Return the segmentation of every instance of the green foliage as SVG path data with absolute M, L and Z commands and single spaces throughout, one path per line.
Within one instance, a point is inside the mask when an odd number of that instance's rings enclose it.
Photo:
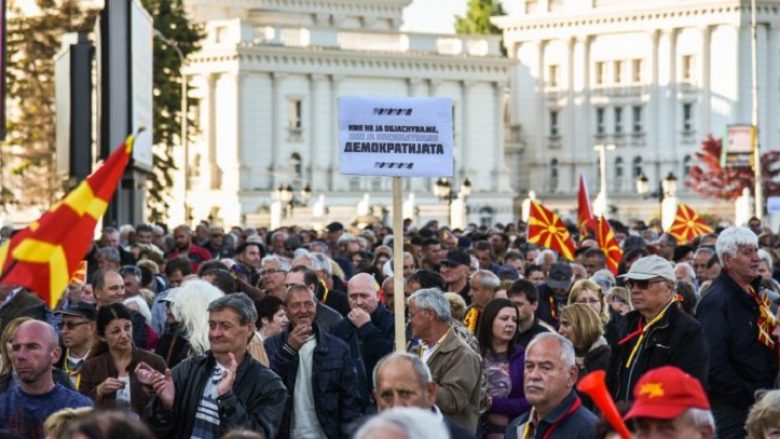
M 153 159 L 153 172 L 150 177 L 148 188 L 149 192 L 147 203 L 150 213 L 149 220 L 153 222 L 166 222 L 169 205 L 167 201 L 169 191 L 173 183 L 172 172 L 178 168 L 173 159 L 173 149 L 181 144 L 181 60 L 175 48 L 165 43 L 159 38 L 154 38 L 154 143 L 157 147 Z M 170 41 L 174 41 L 185 57 L 200 49 L 200 42 L 204 35 L 202 29 L 190 22 L 185 13 L 182 0 L 142 0 L 143 5 L 154 18 L 154 28 Z M 196 128 L 194 119 L 189 116 L 189 133 Z M 193 99 L 188 97 L 188 108 L 192 108 Z
M 14 201 L 21 206 L 50 206 L 62 193 L 62 183 L 56 175 L 55 144 L 54 56 L 60 49 L 62 36 L 67 32 L 85 31 L 91 29 L 96 15 L 94 11 L 82 12 L 76 0 L 66 0 L 59 2 L 52 0 L 37 0 L 37 4 L 41 11 L 40 15 L 24 15 L 11 4 L 7 21 L 7 89 L 9 106 L 6 143 L 2 145 L 2 167 L 11 167 L 8 181 L 2 181 L 2 197 L 5 202 L 11 197 L 9 187 L 15 188 L 19 197 Z
M 490 17 L 498 15 L 506 15 L 498 0 L 469 0 L 467 13 L 465 17 L 456 16 L 455 30 L 459 34 L 478 34 L 483 35 L 500 33 L 500 29 L 490 22 Z

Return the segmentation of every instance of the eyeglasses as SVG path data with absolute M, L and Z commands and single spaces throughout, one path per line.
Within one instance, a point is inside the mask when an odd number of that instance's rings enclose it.
M 265 276 L 266 275 L 270 275 L 278 273 L 286 273 L 288 272 L 284 270 L 274 269 L 270 269 L 266 270 L 261 271 L 261 275 Z
M 664 279 L 654 278 L 655 279 L 650 279 L 636 280 L 632 279 L 627 281 L 626 284 L 628 288 L 633 289 L 635 288 L 643 290 L 649 288 L 650 285 L 661 282 L 665 281 Z
M 62 329 L 67 328 L 68 330 L 72 330 L 82 325 L 84 325 L 90 323 L 90 321 L 83 321 L 77 322 L 70 321 L 66 322 L 62 322 Z

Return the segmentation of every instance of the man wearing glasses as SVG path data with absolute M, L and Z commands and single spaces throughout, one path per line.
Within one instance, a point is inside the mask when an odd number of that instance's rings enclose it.
M 611 392 L 616 401 L 633 401 L 633 386 L 645 372 L 663 366 L 670 365 L 675 366 L 697 379 L 706 387 L 706 382 L 709 364 L 709 355 L 701 327 L 698 322 L 674 306 L 675 275 L 671 262 L 661 257 L 652 255 L 638 259 L 633 263 L 628 273 L 620 276 L 626 282 L 635 309 L 626 315 L 627 324 L 625 332 L 619 336 L 617 344 L 613 347 L 608 376 L 608 384 Z
M 97 341 L 96 332 L 96 318 L 97 312 L 94 304 L 83 302 L 77 302 L 57 312 L 62 316 L 61 331 L 61 340 L 65 349 L 56 366 L 65 371 L 77 390 L 80 383 L 81 368 L 86 362 L 91 351 L 93 344 Z

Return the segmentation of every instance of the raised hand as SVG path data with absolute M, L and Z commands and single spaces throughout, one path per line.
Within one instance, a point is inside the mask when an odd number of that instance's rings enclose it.
M 293 329 L 290 334 L 288 338 L 287 342 L 293 349 L 298 350 L 308 341 L 312 333 L 312 327 L 310 322 L 299 321 Z
M 361 308 L 356 307 L 351 310 L 347 315 L 348 319 L 352 322 L 355 327 L 360 328 L 371 320 L 371 315 Z
M 218 386 L 218 395 L 223 395 L 232 389 L 235 379 L 236 373 L 238 366 L 237 362 L 233 353 L 228 353 L 230 361 L 227 368 L 224 372 L 221 380 Z
M 138 380 L 141 384 L 151 386 L 153 380 L 156 375 L 164 375 L 154 369 L 146 363 L 142 361 L 138 363 L 138 364 L 134 371 Z
M 159 373 L 152 378 L 151 384 L 155 393 L 161 401 L 165 408 L 172 409 L 175 397 L 175 388 L 170 368 L 166 370 L 164 375 Z

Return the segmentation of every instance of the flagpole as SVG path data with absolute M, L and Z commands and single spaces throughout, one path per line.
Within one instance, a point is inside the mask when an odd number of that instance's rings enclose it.
M 758 112 L 759 114 L 758 99 L 757 56 L 757 34 L 756 11 L 756 0 L 751 0 L 751 50 L 752 72 L 752 112 L 751 116 L 752 130 L 752 143 L 753 161 L 755 184 L 755 215 L 759 220 L 763 218 L 764 204 L 763 198 L 762 175 L 760 153 L 760 144 L 758 134 Z

